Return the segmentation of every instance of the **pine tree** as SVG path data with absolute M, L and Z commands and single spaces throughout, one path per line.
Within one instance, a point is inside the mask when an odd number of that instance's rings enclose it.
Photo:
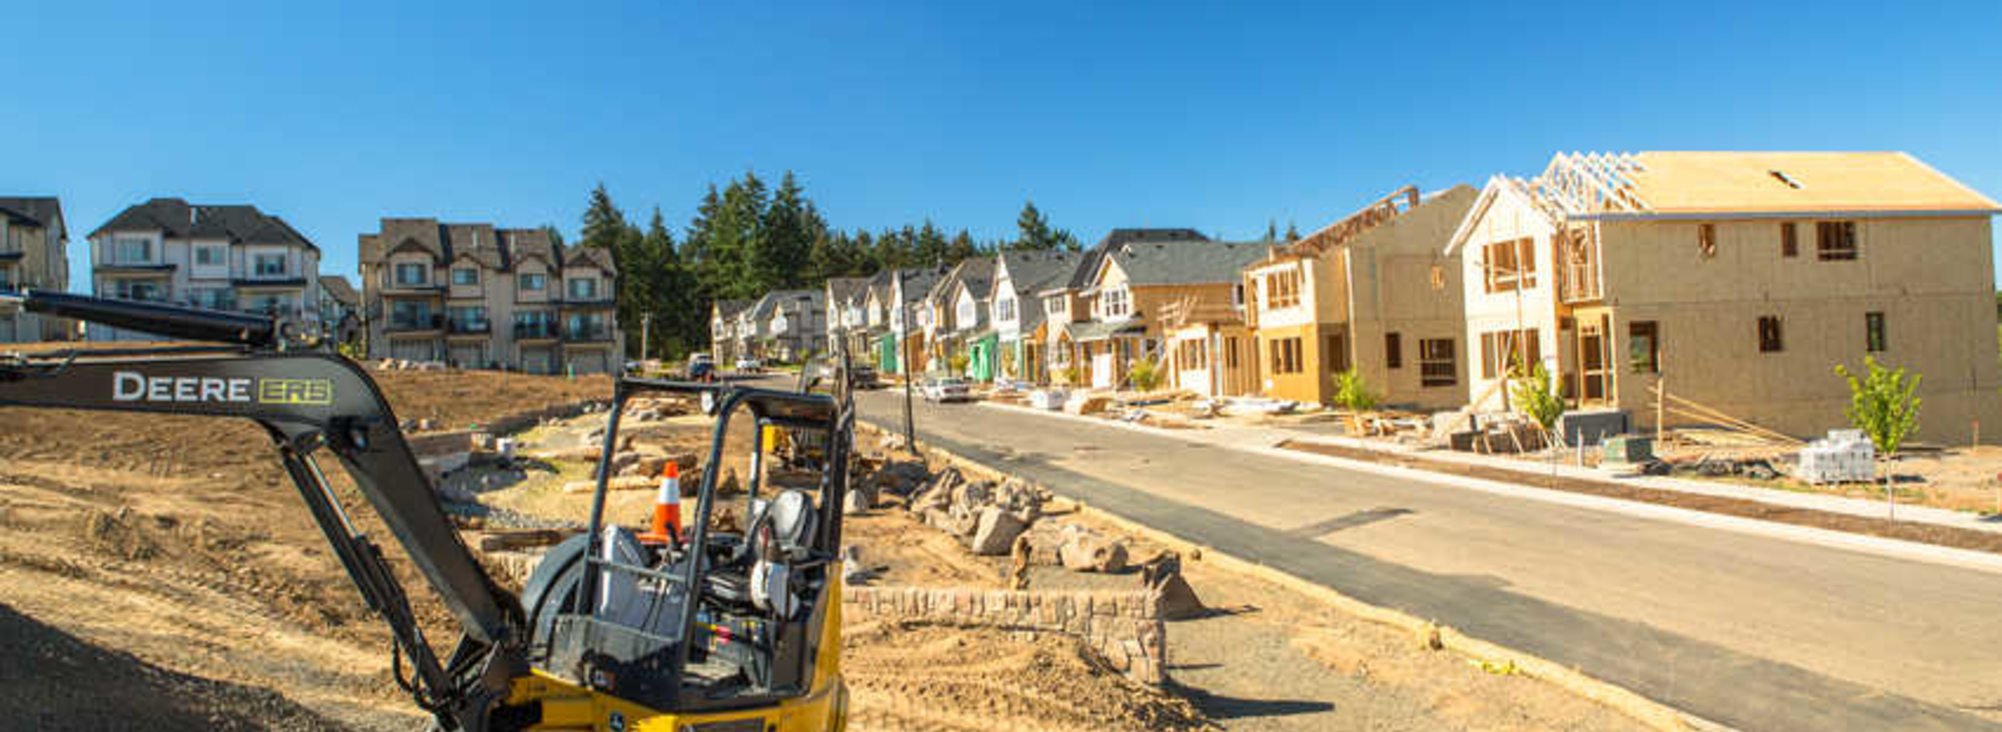
M 915 256 L 920 266 L 948 264 L 947 255 L 948 242 L 943 232 L 937 228 L 928 217 L 918 231 L 913 242 Z
M 1272 219 L 1268 219 L 1268 226 L 1263 237 L 1263 241 L 1268 244 L 1277 241 L 1277 237 L 1278 233 L 1276 227 L 1276 222 Z
M 961 229 L 948 244 L 944 260 L 948 264 L 955 264 L 965 259 L 980 256 L 982 252 L 980 248 L 974 241 L 967 230 Z
M 1285 234 L 1285 242 L 1290 243 L 1298 240 L 1301 237 L 1294 223 L 1289 220 L 1289 224 Z
M 1017 218 L 1018 233 L 1016 239 L 1008 244 L 1009 248 L 1020 250 L 1045 251 L 1056 248 L 1057 240 L 1046 219 L 1032 201 L 1026 201 Z
M 615 205 L 604 184 L 600 182 L 589 195 L 589 201 L 583 219 L 581 246 L 609 249 L 616 249 L 617 243 L 629 227 L 622 212 Z

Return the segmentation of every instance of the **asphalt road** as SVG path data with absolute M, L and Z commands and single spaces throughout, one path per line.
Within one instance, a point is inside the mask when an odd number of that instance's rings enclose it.
M 920 438 L 965 456 L 999 465 L 1110 512 L 1328 586 L 1367 602 L 1392 607 L 1570 666 L 1711 720 L 1748 730 L 1993 729 L 2002 718 L 2002 575 L 1869 555 L 1791 541 L 1547 503 L 1213 447 L 1175 438 L 973 405 L 927 405 L 915 407 Z M 902 425 L 901 390 L 862 393 L 863 418 L 888 426 Z

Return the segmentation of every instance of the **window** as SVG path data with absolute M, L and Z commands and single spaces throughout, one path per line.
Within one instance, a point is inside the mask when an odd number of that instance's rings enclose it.
M 1448 387 L 1457 385 L 1457 362 L 1454 341 L 1450 338 L 1443 339 L 1423 339 L 1419 340 L 1421 379 L 1421 387 Z
M 165 297 L 165 291 L 159 282 L 150 281 L 118 280 L 115 289 L 117 297 L 122 299 L 155 302 L 163 301 Z
M 391 327 L 395 329 L 428 329 L 433 328 L 430 304 L 422 300 L 396 300 L 392 302 Z
M 1101 298 L 1101 310 L 1105 318 L 1118 318 L 1130 316 L 1131 312 L 1130 292 L 1122 287 L 1117 289 L 1108 290 L 1104 292 Z
M 1853 260 L 1857 259 L 1858 253 L 1856 226 L 1854 221 L 1826 221 L 1817 223 L 1817 249 L 1818 259 L 1824 261 Z
M 1300 293 L 1301 273 L 1296 267 L 1266 274 L 1266 308 L 1276 309 L 1296 306 L 1300 304 Z
M 451 283 L 456 286 L 473 286 L 478 285 L 480 281 L 478 268 L 469 267 L 459 267 L 451 269 Z
M 283 276 L 286 271 L 286 258 L 284 254 L 274 253 L 261 253 L 255 255 L 253 259 L 254 273 L 260 277 Z
M 1242 309 L 1245 302 L 1245 286 L 1241 281 L 1233 285 L 1232 292 L 1231 303 L 1234 308 Z
M 216 310 L 236 310 L 236 302 L 233 291 L 227 288 L 197 288 L 190 292 L 190 303 L 197 307 Z
M 1056 315 L 1060 315 L 1066 313 L 1066 298 L 1061 295 L 1044 298 L 1044 304 L 1046 313 Z
M 1396 332 L 1390 332 L 1385 334 L 1385 360 L 1387 369 L 1400 369 L 1402 362 L 1401 334 Z
M 568 295 L 571 299 L 582 300 L 591 300 L 597 296 L 597 280 L 590 278 L 575 278 L 567 280 Z
M 448 316 L 451 328 L 454 332 L 469 333 L 483 332 L 488 329 L 486 310 L 483 306 L 456 306 L 448 309 Z
M 1783 257 L 1789 258 L 1798 257 L 1798 235 L 1796 222 L 1782 222 L 1780 226 L 1781 244 L 1781 253 Z
M 1536 283 L 1536 264 L 1533 238 L 1528 237 L 1510 241 L 1490 243 L 1484 248 L 1485 288 L 1488 293 L 1506 292 L 1534 287 Z
M 1234 337 L 1230 337 L 1226 339 L 1226 364 L 1228 368 L 1235 369 L 1239 367 L 1239 356 L 1238 339 Z
M 1015 306 L 1017 301 L 1011 297 L 1005 297 L 996 301 L 996 310 L 995 319 L 998 321 L 1012 321 L 1016 320 Z
M 1698 242 L 1700 255 L 1706 259 L 1714 258 L 1717 251 L 1716 224 L 1711 223 L 1703 223 L 1698 225 Z
M 202 245 L 196 247 L 194 252 L 195 258 L 195 264 L 202 266 L 222 266 L 226 264 L 226 247 L 219 245 Z
M 543 291 L 546 286 L 546 273 L 522 273 L 517 276 L 518 289 L 525 291 Z
M 1297 337 L 1292 338 L 1275 339 L 1268 342 L 1271 370 L 1276 374 L 1297 374 L 1305 370 L 1302 356 L 1301 339 Z
M 146 238 L 130 237 L 114 238 L 113 245 L 114 264 L 145 264 L 152 262 L 152 241 Z
M 1325 337 L 1324 360 L 1329 364 L 1331 373 L 1345 372 L 1350 370 L 1350 354 L 1346 342 L 1345 334 L 1334 334 Z
M 1659 373 L 1660 353 L 1659 347 L 1658 324 L 1654 321 L 1635 321 L 1628 324 L 1628 345 L 1630 370 L 1634 373 Z
M 1866 350 L 1870 352 L 1884 352 L 1887 347 L 1884 312 L 1867 312 L 1865 316 L 1866 332 Z
M 395 284 L 401 286 L 408 286 L 421 287 L 429 284 L 429 278 L 426 266 L 422 263 L 400 263 L 395 265 Z
M 1520 364 L 1526 367 L 1532 367 L 1541 361 L 1540 346 L 1540 332 L 1532 329 L 1508 331 L 1495 331 L 1482 334 L 1482 374 L 1484 379 L 1494 379 L 1507 376 Z
M 1779 316 L 1761 316 L 1758 320 L 1759 351 L 1763 353 L 1771 353 L 1783 351 L 1781 322 Z

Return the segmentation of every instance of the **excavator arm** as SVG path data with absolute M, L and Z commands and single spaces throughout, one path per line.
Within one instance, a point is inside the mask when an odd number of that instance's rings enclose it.
M 517 598 L 495 583 L 460 539 L 406 443 L 390 406 L 369 376 L 350 360 L 317 350 L 282 323 L 263 317 L 69 295 L 30 292 L 11 296 L 26 310 L 111 324 L 177 338 L 217 342 L 218 346 L 91 350 L 42 356 L 0 355 L 0 405 L 245 418 L 262 426 L 272 439 L 286 471 L 368 606 L 385 620 L 393 632 L 398 680 L 444 728 L 470 731 L 511 728 L 515 713 L 532 722 L 533 710 L 499 710 L 512 678 L 528 674 L 524 617 Z M 332 453 L 464 630 L 452 657 L 441 660 L 425 637 L 406 596 L 377 543 L 353 525 L 314 458 L 321 453 Z M 412 667 L 407 677 L 401 667 L 406 656 Z

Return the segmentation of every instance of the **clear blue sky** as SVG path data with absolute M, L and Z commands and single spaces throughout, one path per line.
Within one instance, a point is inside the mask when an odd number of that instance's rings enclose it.
M 60 194 L 74 232 L 73 259 L 84 258 L 83 236 L 126 205 L 166 194 L 206 203 L 251 203 L 291 221 L 326 250 L 323 272 L 354 275 L 356 236 L 385 215 L 427 215 L 521 227 L 553 222 L 574 235 L 588 189 L 601 180 L 635 217 L 658 204 L 679 230 L 706 185 L 753 168 L 772 177 L 790 167 L 836 226 L 876 228 L 929 218 L 985 239 L 1006 236 L 1025 197 L 1087 242 L 1118 225 L 1190 226 L 1231 237 L 1260 236 L 1269 218 L 1311 230 L 1406 182 L 1432 189 L 1500 173 L 1536 174 L 1555 150 L 1726 149 L 1901 149 L 1997 198 L 2002 191 L 2002 2 L 1769 5 L 1593 2 L 1573 6 L 1433 3 L 1311 4 L 911 3 L 860 8 L 844 3 L 243 3 L 96 3 L 47 0 L 13 5 L 0 55 L 11 95 L 0 109 L 0 194 Z

